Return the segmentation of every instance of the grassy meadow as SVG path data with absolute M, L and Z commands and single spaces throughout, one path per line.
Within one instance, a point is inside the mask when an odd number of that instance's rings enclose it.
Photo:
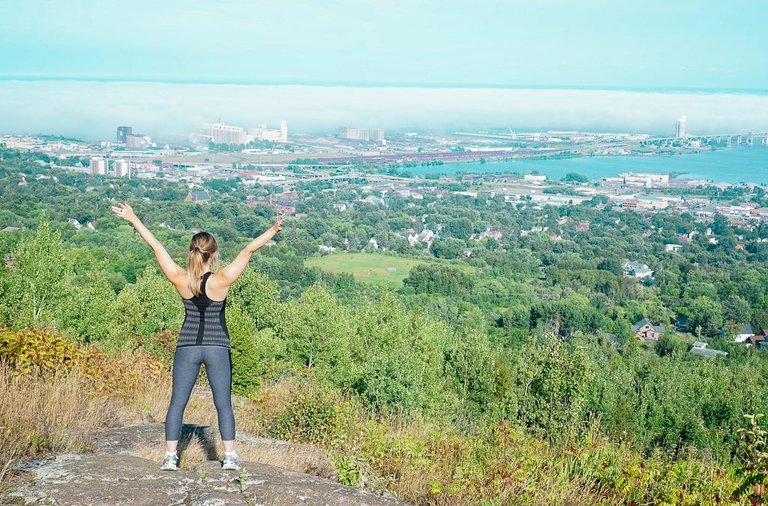
M 307 258 L 304 265 L 309 268 L 316 267 L 324 271 L 337 274 L 345 272 L 353 275 L 356 280 L 390 288 L 399 288 L 404 280 L 415 266 L 427 263 L 432 264 L 439 263 L 439 260 L 408 258 L 376 253 L 338 253 L 329 255 Z M 462 264 L 455 265 L 465 270 L 472 269 Z

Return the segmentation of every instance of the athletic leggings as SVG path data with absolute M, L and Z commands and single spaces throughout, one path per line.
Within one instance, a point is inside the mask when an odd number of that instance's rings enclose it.
M 172 395 L 165 422 L 165 440 L 170 441 L 176 441 L 180 438 L 183 414 L 187 404 L 200 369 L 200 364 L 205 364 L 215 406 L 217 411 L 219 428 L 223 441 L 235 440 L 235 424 L 233 411 L 231 403 L 231 353 L 229 349 L 218 346 L 189 346 L 187 347 L 177 347 L 174 357 L 173 368 Z

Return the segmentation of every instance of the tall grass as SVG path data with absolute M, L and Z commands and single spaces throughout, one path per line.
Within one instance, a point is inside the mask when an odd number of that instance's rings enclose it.
M 122 408 L 106 398 L 89 395 L 88 390 L 84 388 L 84 378 L 76 371 L 55 375 L 44 379 L 36 376 L 15 374 L 6 364 L 0 362 L 0 396 L 3 400 L 0 404 L 0 467 L 0 482 L 6 476 L 10 468 L 23 459 L 53 452 L 70 451 L 84 451 L 90 447 L 85 435 L 88 431 L 117 424 L 123 419 Z

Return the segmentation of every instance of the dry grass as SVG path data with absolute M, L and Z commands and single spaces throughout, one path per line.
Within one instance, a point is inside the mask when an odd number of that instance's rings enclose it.
M 82 436 L 90 430 L 120 424 L 124 418 L 123 408 L 108 399 L 91 396 L 83 386 L 83 379 L 77 371 L 64 375 L 56 375 L 45 380 L 37 377 L 16 375 L 5 365 L 0 362 L 0 396 L 4 400 L 0 405 L 0 430 L 2 434 L 0 441 L 0 482 L 6 476 L 10 468 L 23 459 L 51 452 L 88 450 L 89 442 Z

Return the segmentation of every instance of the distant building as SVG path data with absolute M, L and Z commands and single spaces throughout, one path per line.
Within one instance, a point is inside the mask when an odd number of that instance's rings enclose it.
M 687 138 L 687 119 L 685 115 L 682 115 L 676 124 L 675 137 L 678 138 L 683 139 Z
M 210 196 L 207 191 L 203 190 L 195 190 L 188 193 L 185 199 L 185 201 L 197 203 L 206 203 L 210 201 Z
M 205 135 L 215 144 L 247 144 L 247 136 L 245 131 L 242 127 L 224 124 L 220 121 L 219 123 L 205 124 Z
M 523 176 L 523 180 L 527 182 L 538 183 L 542 183 L 546 182 L 548 176 L 544 175 L 527 174 Z
M 665 244 L 665 252 L 673 253 L 678 252 L 681 248 L 682 250 L 682 245 L 669 243 L 671 244 Z
M 256 140 L 275 142 L 287 142 L 288 138 L 288 129 L 286 120 L 282 120 L 280 123 L 280 128 L 276 130 L 274 129 L 268 129 L 266 123 L 262 123 L 257 127 L 249 129 L 247 135 L 247 143 Z
M 652 276 L 653 272 L 649 267 L 649 266 L 640 262 L 627 260 L 622 264 L 622 268 L 623 272 L 627 275 L 638 279 L 642 279 L 647 278 Z
M 755 334 L 752 327 L 749 323 L 744 323 L 738 326 L 738 331 L 734 337 L 734 341 L 738 343 L 742 343 Z
M 114 172 L 115 176 L 120 177 L 131 177 L 131 169 L 130 162 L 123 160 L 116 160 L 114 163 Z
M 719 350 L 707 349 L 708 343 L 701 341 L 695 341 L 690 353 L 708 358 L 712 358 L 720 356 L 726 356 L 729 354 L 727 352 Z
M 669 174 L 641 173 L 620 173 L 619 177 L 625 185 L 630 185 L 641 186 L 646 188 L 665 187 L 669 187 Z
M 147 148 L 152 146 L 152 141 L 150 136 L 141 134 L 127 134 L 125 142 L 127 150 L 139 150 Z
M 657 341 L 659 338 L 666 330 L 665 325 L 654 325 L 647 319 L 644 318 L 632 325 L 632 329 L 635 333 L 636 337 L 643 341 Z
M 768 329 L 764 329 L 757 333 L 747 338 L 747 339 L 741 343 L 746 346 L 752 346 L 758 349 L 764 350 L 768 350 L 768 341 L 766 341 L 766 335 L 768 335 Z
M 128 126 L 117 126 L 117 132 L 116 139 L 118 143 L 126 143 L 127 139 L 127 136 L 132 134 L 132 127 Z
M 107 161 L 102 158 L 92 158 L 90 161 L 90 173 L 96 175 L 103 175 L 107 174 Z

